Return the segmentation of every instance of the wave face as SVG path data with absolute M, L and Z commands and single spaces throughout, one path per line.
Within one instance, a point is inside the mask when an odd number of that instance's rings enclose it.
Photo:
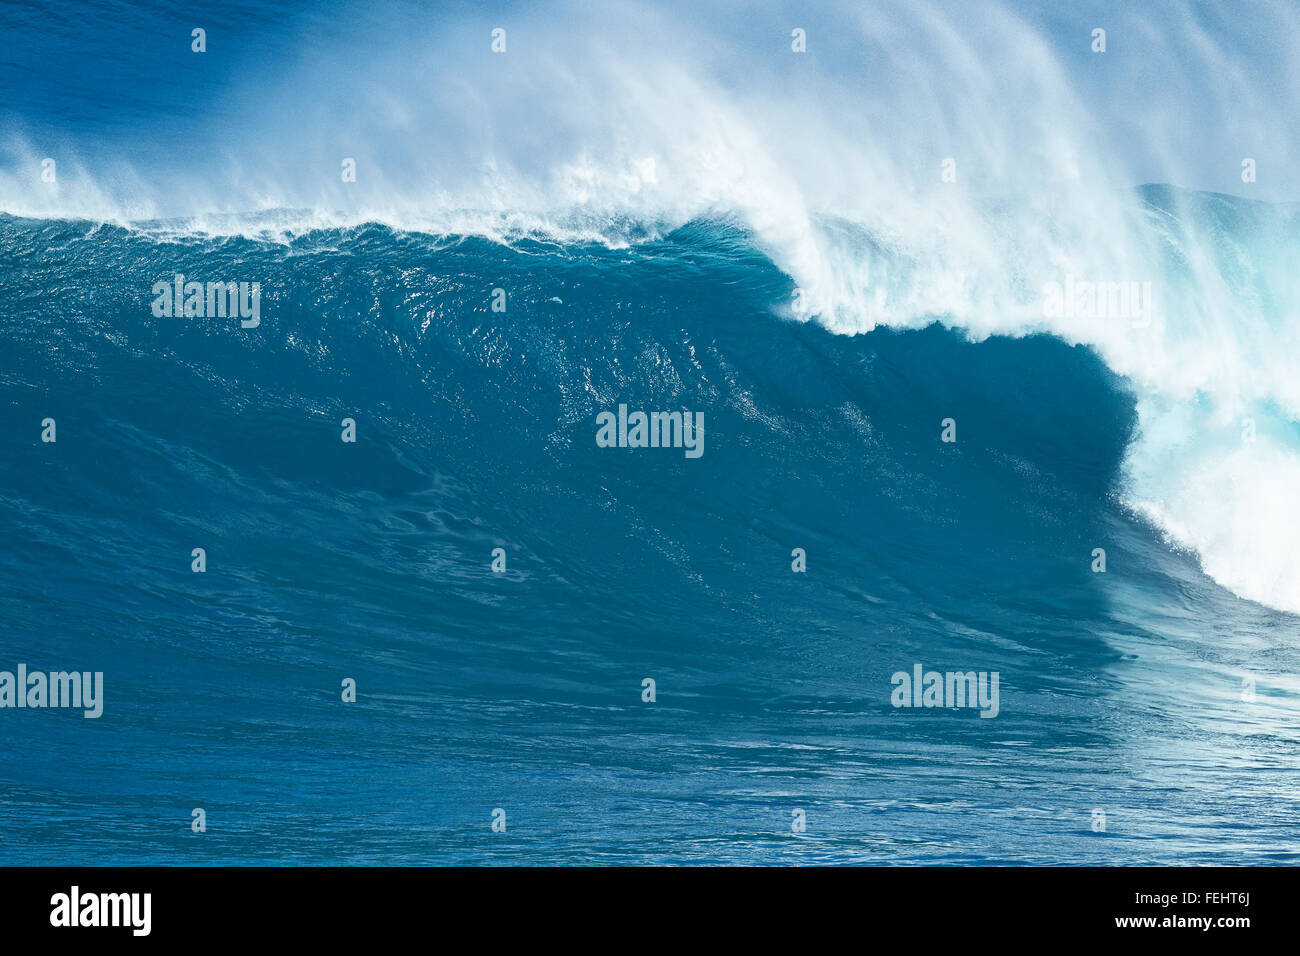
M 1295 814 L 1274 800 L 1295 768 L 1294 618 L 1233 597 L 1116 496 L 1141 422 L 1133 390 L 1090 350 L 1044 335 L 972 341 L 940 326 L 848 336 L 772 315 L 791 300 L 791 281 L 732 226 L 698 223 L 632 249 L 426 237 L 375 227 L 313 234 L 281 245 L 227 237 L 166 240 L 114 227 L 7 219 L 0 395 L 7 413 L 0 462 L 4 660 L 103 669 L 106 716 L 7 723 L 8 860 L 63 859 L 68 814 L 83 820 L 74 844 L 116 861 L 707 861 L 1180 862 L 1221 860 L 1225 839 L 1241 861 L 1295 860 Z M 262 277 L 261 326 L 225 319 L 154 319 L 149 286 L 173 275 Z M 705 412 L 705 452 L 597 447 L 596 415 L 619 405 Z M 891 674 L 925 668 L 1000 672 L 1001 713 L 894 709 Z M 196 805 L 220 831 L 196 838 L 184 826 Z M 804 808 L 815 825 L 792 841 L 790 808 Z M 487 826 L 495 807 L 507 808 L 509 841 Z M 358 704 L 338 703 L 342 678 L 357 680 Z M 1091 832 L 1092 809 L 1108 810 L 1108 833 Z M 39 441 L 42 419 L 57 420 L 57 443 Z M 1108 572 L 1090 571 L 1094 547 L 1106 548 Z M 1246 676 L 1259 680 L 1254 704 L 1239 697 Z M 340 441 L 343 418 L 357 422 L 356 444 Z M 206 549 L 207 573 L 190 570 L 194 547 Z M 643 678 L 657 681 L 656 703 L 640 701 Z M 505 312 L 492 312 L 493 288 L 509 289 Z M 792 549 L 806 550 L 808 572 L 792 572 Z M 956 418 L 957 442 L 939 440 L 946 417 Z M 490 570 L 495 547 L 508 555 L 504 574 Z
M 105 717 L 3 712 L 4 862 L 385 862 L 1225 862 L 1295 862 L 1300 850 L 1296 813 L 1300 488 L 1300 227 L 1292 177 L 1300 11 L 1281 3 L 1239 12 L 1171 2 L 1154 11 L 1046 3 L 708 4 L 504 4 L 489 17 L 467 4 L 318 2 L 267 12 L 260 4 L 63 11 L 12 3 L 0 10 L 0 86 L 16 92 L 0 110 L 0 496 L 0 665 L 104 670 Z M 1000 713 L 891 707 L 892 675 L 922 668 L 1000 674 Z M 704 452 L 599 447 L 596 416 L 619 408 L 704 413 Z M 155 299 L 177 273 L 201 282 L 258 282 L 260 322 L 154 314 Z M 203 837 L 184 827 L 200 805 L 213 824 Z M 339 701 L 342 679 L 357 680 L 358 702 Z M 507 835 L 490 830 L 494 808 L 508 811 Z

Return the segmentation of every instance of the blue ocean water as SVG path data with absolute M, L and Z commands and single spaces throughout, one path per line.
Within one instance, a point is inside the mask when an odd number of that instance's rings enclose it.
M 524 201 L 475 209 L 463 192 L 424 207 L 307 203 L 294 176 L 266 203 L 226 182 L 227 206 L 187 210 L 181 184 L 200 159 L 142 158 L 166 138 L 142 119 L 224 95 L 226 75 L 187 69 L 189 11 L 165 5 L 60 11 L 61 33 L 19 4 L 0 20 L 13 46 L 0 77 L 30 95 L 9 121 L 24 140 L 0 175 L 0 669 L 103 671 L 105 712 L 0 709 L 0 864 L 1293 863 L 1300 861 L 1298 567 L 1293 554 L 1295 256 L 1300 240 L 1295 207 L 1186 188 L 1115 190 L 1132 231 L 1095 235 L 1070 186 L 1043 187 L 1065 207 L 1038 233 L 1046 203 L 963 202 L 942 245 L 866 218 L 790 210 L 771 193 L 683 192 L 665 151 L 632 189 L 600 171 L 577 177 L 592 194 L 564 216 Z M 1154 277 L 1165 307 L 1152 324 L 1099 331 L 1021 312 L 1049 276 Z M 705 452 L 598 447 L 597 415 L 618 408 L 703 411 Z M 154 315 L 155 285 L 174 276 L 260 283 L 260 323 Z M 892 674 L 924 670 L 998 673 L 999 710 L 893 707 Z M 21 155 L 68 129 L 81 144 L 52 196 Z M 248 62 L 297 42 L 268 26 L 234 32 L 242 4 L 210 15 L 214 41 L 228 22 Z M 439 9 L 441 27 L 487 48 L 490 23 L 455 5 Z M 326 6 L 283 8 L 319 44 L 346 27 Z M 104 174 L 111 158 L 170 185 L 148 197 Z M 1079 255 L 1054 273 L 1030 254 L 1047 235 Z M 1106 272 L 1108 252 L 1132 244 L 1133 273 Z M 807 289 L 824 305 L 809 317 L 790 310 Z M 177 41 L 176 64 L 139 51 Z M 385 187 L 410 198 L 410 164 Z M 415 22 L 419 8 L 392 5 L 394 22 Z M 1260 433 L 1248 446 L 1239 435 L 1244 415 Z

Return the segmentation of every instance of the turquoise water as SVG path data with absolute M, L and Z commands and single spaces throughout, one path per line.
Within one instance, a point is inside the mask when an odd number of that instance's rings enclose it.
M 628 253 L 421 239 L 376 228 L 313 236 L 281 248 L 229 240 L 166 245 L 112 228 L 5 220 L 4 245 L 58 252 L 7 265 L 4 360 L 3 661 L 104 671 L 105 713 L 5 711 L 6 862 L 778 862 L 1179 862 L 1295 860 L 1293 701 L 1263 677 L 1295 664 L 1291 618 L 1232 597 L 1125 511 L 1109 493 L 1134 420 L 1133 401 L 1090 352 L 1043 337 L 970 343 L 940 328 L 845 337 L 763 314 L 790 281 L 716 229 L 696 228 Z M 157 322 L 141 273 L 250 271 L 271 287 L 258 330 L 219 319 Z M 594 414 L 622 394 L 649 408 L 705 409 L 706 453 L 596 447 Z M 1000 713 L 892 708 L 890 675 L 918 661 L 927 668 L 1000 672 Z M 504 317 L 489 310 L 493 282 L 515 289 Z M 961 407 L 958 442 L 941 443 L 938 422 Z M 1239 700 L 1245 673 L 1262 675 L 1255 704 Z M 1106 545 L 1108 572 L 1091 573 L 1091 548 Z M 39 421 L 57 420 L 57 443 L 39 442 Z M 207 810 L 209 832 L 189 831 L 193 808 Z M 191 572 L 191 548 L 206 548 L 207 572 Z M 356 419 L 357 443 L 340 441 L 342 418 Z M 790 570 L 794 547 L 806 549 L 808 572 Z M 357 681 L 357 702 L 340 700 L 345 677 Z M 792 809 L 806 810 L 807 831 L 792 833 Z M 1093 808 L 1107 811 L 1106 833 L 1091 830 Z M 490 569 L 495 547 L 506 549 L 507 572 Z M 643 678 L 656 680 L 656 702 L 641 701 Z M 506 833 L 490 830 L 494 809 L 506 810 Z
M 790 21 L 724 4 L 694 30 L 759 29 L 696 58 L 697 36 L 619 6 L 581 20 L 568 8 L 504 8 L 514 60 L 489 60 L 491 20 L 470 6 L 376 5 L 8 7 L 0 210 L 0 670 L 103 672 L 103 711 L 0 708 L 0 863 L 186 864 L 369 863 L 1294 863 L 1300 860 L 1297 506 L 1295 206 L 1226 194 L 1193 151 L 1163 178 L 1145 153 L 1092 193 L 1022 160 L 1006 191 L 965 187 L 1031 129 L 985 112 L 977 136 L 941 104 L 906 97 L 908 73 L 855 73 L 850 11 L 828 6 L 806 20 L 821 59 L 788 62 Z M 1161 307 L 1153 317 L 1073 324 L 1040 308 L 1045 282 L 1151 281 Z M 705 449 L 599 447 L 597 415 L 632 410 L 702 412 Z M 998 674 L 998 708 L 893 706 L 894 674 L 925 671 Z M 153 303 L 178 273 L 197 281 L 258 283 L 258 318 L 157 315 Z M 856 116 L 947 130 L 933 162 L 890 164 L 835 138 L 835 111 L 850 141 Z M 912 44 L 866 32 L 863 44 L 961 75 L 951 36 L 891 4 L 882 17 Z M 665 57 L 652 90 L 600 80 L 601 57 L 556 57 L 557 35 L 617 53 L 629 32 L 638 40 L 611 61 Z M 1011 40 L 1062 43 L 1085 25 L 1035 5 L 995 5 Z M 1175 115 L 1217 116 L 1204 87 L 1139 87 Z M 1272 51 L 1267 20 L 1218 34 L 1224 60 Z M 1054 105 L 1058 65 L 1028 57 L 1041 82 L 1014 111 L 1021 122 Z M 1109 18 L 1116 73 L 1137 69 L 1128 14 Z M 1084 113 L 1116 94 L 1100 73 L 1069 94 Z M 977 114 L 997 88 L 993 66 L 964 84 Z M 958 152 L 961 192 L 940 193 L 938 157 Z M 1186 12 L 1158 25 L 1173 47 L 1205 16 Z M 870 143 L 908 157 L 926 144 L 884 132 Z M 784 112 L 812 102 L 811 127 L 791 136 Z M 971 44 L 999 61 L 981 24 L 961 23 Z M 746 75 L 772 114 L 744 109 Z M 339 176 L 341 157 L 359 161 L 356 193 Z M 188 49 L 196 23 L 208 24 L 208 53 Z M 1087 45 L 1058 59 L 1081 76 Z M 43 157 L 57 158 L 57 180 L 41 182 Z

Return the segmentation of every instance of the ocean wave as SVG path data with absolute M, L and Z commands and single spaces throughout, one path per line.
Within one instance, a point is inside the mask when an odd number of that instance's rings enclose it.
M 878 327 L 913 330 L 937 321 L 975 340 L 1045 334 L 1093 349 L 1134 394 L 1139 421 L 1113 489 L 1128 506 L 1161 529 L 1171 543 L 1197 554 L 1206 573 L 1241 597 L 1300 613 L 1300 559 L 1288 542 L 1300 516 L 1289 490 L 1300 475 L 1300 383 L 1292 373 L 1292 357 L 1300 351 L 1300 289 L 1291 266 L 1300 256 L 1300 229 L 1294 208 L 1155 186 L 1128 195 L 1121 240 L 1089 245 L 1054 223 L 1038 223 L 1031 243 L 1023 223 L 998 221 L 1006 209 L 985 210 L 979 221 L 941 231 L 916 228 L 909 240 L 839 220 L 810 219 L 795 248 L 783 247 L 748 221 L 702 221 L 675 228 L 668 223 L 553 221 L 517 216 L 458 214 L 435 224 L 356 222 L 323 213 L 277 210 L 250 215 L 128 223 L 121 229 L 145 243 L 212 245 L 237 239 L 281 246 L 299 255 L 346 249 L 368 231 L 420 237 L 425 249 L 473 238 L 540 255 L 591 261 L 597 250 L 620 251 L 641 262 L 661 257 L 665 237 L 694 237 L 697 252 L 766 258 L 789 277 L 795 288 L 769 304 L 773 320 L 815 321 L 840 334 L 859 334 Z M 1101 296 L 1086 292 L 1088 284 L 1109 286 Z M 1062 408 L 1074 399 L 1064 393 L 1055 399 Z M 256 271 L 252 260 L 241 259 L 243 271 Z
M 768 311 L 847 335 L 941 323 L 975 340 L 1045 334 L 1092 349 L 1133 390 L 1139 421 L 1114 490 L 1131 507 L 1199 557 L 1207 573 L 1242 597 L 1300 613 L 1300 559 L 1284 544 L 1297 515 L 1287 490 L 1300 470 L 1300 380 L 1293 371 L 1300 344 L 1300 226 L 1294 206 L 1249 200 L 1284 196 L 1277 171 L 1297 150 L 1293 131 L 1266 110 L 1245 110 L 1266 89 L 1292 89 L 1296 10 L 1272 5 L 1244 18 L 1182 2 L 1160 12 L 1107 12 L 1112 49 L 1093 54 L 1093 11 L 987 3 L 978 14 L 946 4 L 899 0 L 869 11 L 836 3 L 808 23 L 799 4 L 723 4 L 693 19 L 687 7 L 552 5 L 510 12 L 508 53 L 493 55 L 485 30 L 423 31 L 428 11 L 386 4 L 346 36 L 319 20 L 300 23 L 313 55 L 225 60 L 221 98 L 191 89 L 174 135 L 187 149 L 157 149 L 155 104 L 123 102 L 116 126 L 59 138 L 34 115 L 14 119 L 0 151 L 0 209 L 19 217 L 107 223 L 149 241 L 181 245 L 219 240 L 270 243 L 287 250 L 341 249 L 374 226 L 451 243 L 473 236 L 513 249 L 580 258 L 592 247 L 651 257 L 682 230 L 711 229 L 710 253 L 742 243 L 774 264 L 795 287 Z M 382 54 L 357 62 L 357 43 L 382 36 Z M 1166 104 L 1157 124 L 1132 89 Z M 810 44 L 802 55 L 790 47 L 796 24 Z M 1268 173 L 1246 179 L 1239 163 L 1250 162 Z M 57 176 L 42 179 L 45 160 L 57 161 Z

